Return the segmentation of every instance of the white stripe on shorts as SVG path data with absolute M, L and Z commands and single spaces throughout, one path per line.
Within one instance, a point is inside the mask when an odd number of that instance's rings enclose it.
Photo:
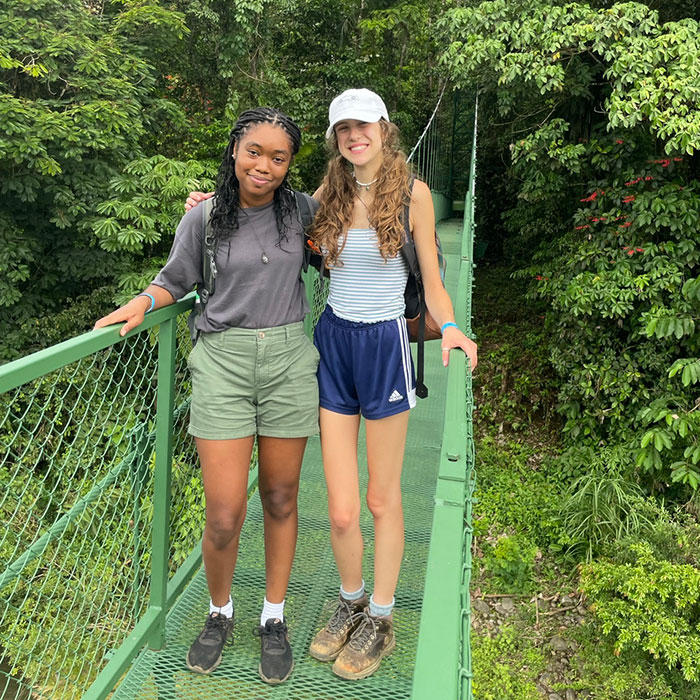
M 406 320 L 403 316 L 395 320 L 397 320 L 402 356 L 402 361 L 405 384 L 405 388 L 410 408 L 413 408 L 416 404 L 416 400 L 415 387 L 412 387 L 411 378 L 411 359 L 410 346 L 407 328 Z

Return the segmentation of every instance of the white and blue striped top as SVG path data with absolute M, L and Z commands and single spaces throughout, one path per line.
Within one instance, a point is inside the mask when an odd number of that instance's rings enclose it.
M 343 319 L 368 323 L 396 319 L 405 313 L 404 291 L 408 277 L 408 267 L 403 255 L 399 254 L 394 258 L 383 259 L 379 251 L 375 229 L 350 229 L 347 233 L 347 241 L 339 259 L 344 264 L 330 269 L 330 284 L 328 302 L 334 314 Z M 342 237 L 338 244 L 342 245 Z

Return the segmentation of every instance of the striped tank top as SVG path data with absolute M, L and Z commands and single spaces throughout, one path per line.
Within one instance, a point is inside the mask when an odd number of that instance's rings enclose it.
M 395 319 L 403 315 L 405 310 L 404 292 L 408 277 L 408 266 L 402 254 L 384 261 L 379 251 L 375 229 L 348 229 L 346 243 L 339 258 L 343 266 L 332 267 L 330 271 L 330 282 L 328 302 L 334 314 L 343 319 L 368 323 Z

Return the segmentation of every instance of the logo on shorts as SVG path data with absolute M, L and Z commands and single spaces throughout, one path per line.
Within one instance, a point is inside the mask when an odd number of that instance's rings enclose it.
M 392 402 L 401 401 L 404 397 L 396 390 L 395 389 L 387 401 Z

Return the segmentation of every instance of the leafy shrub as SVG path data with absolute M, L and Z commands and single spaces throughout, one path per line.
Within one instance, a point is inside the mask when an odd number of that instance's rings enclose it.
M 691 386 L 680 386 L 676 373 L 691 383 L 694 364 L 688 359 L 700 353 L 700 336 L 695 329 L 696 306 L 693 272 L 700 264 L 700 239 L 694 234 L 700 221 L 700 187 L 697 182 L 684 180 L 682 158 L 655 159 L 631 171 L 625 159 L 639 156 L 634 146 L 617 139 L 616 149 L 630 148 L 628 153 L 602 154 L 617 163 L 618 173 L 594 182 L 573 220 L 573 230 L 558 242 L 558 253 L 541 252 L 538 264 L 528 269 L 536 282 L 536 294 L 551 303 L 546 325 L 550 331 L 550 358 L 561 379 L 558 408 L 565 420 L 564 430 L 570 445 L 625 445 L 642 469 L 646 485 L 653 490 L 666 490 L 672 499 L 685 499 L 699 483 L 696 417 L 691 415 L 695 400 Z M 590 144 L 591 151 L 604 150 L 598 141 Z
M 517 535 L 503 535 L 487 550 L 484 563 L 487 570 L 491 572 L 498 590 L 507 593 L 523 593 L 531 590 L 533 582 L 534 565 L 537 548 L 524 537 Z
M 631 565 L 605 561 L 594 562 L 583 567 L 581 573 L 581 589 L 591 600 L 594 613 L 606 635 L 612 635 L 615 640 L 615 653 L 620 654 L 627 649 L 641 649 L 662 662 L 669 669 L 678 669 L 686 681 L 697 681 L 700 677 L 700 570 L 690 564 L 677 564 L 657 559 L 649 543 L 632 544 L 630 548 L 636 559 Z
M 621 656 L 616 654 L 613 642 L 601 635 L 599 627 L 593 623 L 577 628 L 576 633 L 579 650 L 572 665 L 579 680 L 572 678 L 570 682 L 578 689 L 587 691 L 590 697 L 596 700 L 700 700 L 700 688 L 698 684 L 685 681 L 678 672 L 672 673 L 659 661 L 655 660 L 642 650 L 628 650 Z
M 500 629 L 500 634 L 494 638 L 476 636 L 473 640 L 474 681 L 473 685 L 474 699 L 481 700 L 539 700 L 541 696 L 536 687 L 536 679 L 545 669 L 546 661 L 542 652 L 526 640 L 515 627 L 506 625 Z

